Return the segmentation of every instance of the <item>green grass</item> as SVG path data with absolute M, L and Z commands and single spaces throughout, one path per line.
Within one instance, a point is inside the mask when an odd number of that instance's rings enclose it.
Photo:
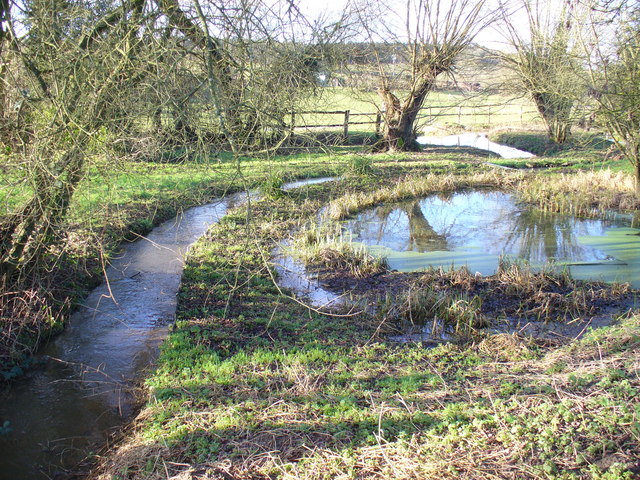
M 491 140 L 501 143 L 542 156 L 561 156 L 564 154 L 593 154 L 606 152 L 612 145 L 601 133 L 591 133 L 579 131 L 573 133 L 565 143 L 561 144 L 550 142 L 545 132 L 540 130 L 520 131 L 516 131 L 510 130 L 493 132 L 491 136 Z
M 538 114 L 531 102 L 523 98 L 513 99 L 501 94 L 472 94 L 455 91 L 433 91 L 426 99 L 421 113 L 420 128 L 427 127 L 444 132 L 463 130 L 484 130 L 506 126 L 519 126 L 523 128 L 532 125 L 541 125 Z M 375 122 L 375 113 L 382 107 L 378 95 L 374 92 L 362 92 L 351 89 L 326 87 L 318 89 L 317 95 L 309 98 L 305 103 L 299 106 L 299 110 L 304 112 L 319 111 L 341 111 L 348 110 L 353 114 L 369 113 L 371 116 L 353 116 L 349 119 L 354 122 L 363 121 Z M 296 125 L 343 125 L 344 114 L 328 114 L 308 113 L 297 117 Z M 349 131 L 375 132 L 375 125 L 352 125 Z M 327 130 L 341 131 L 339 126 Z M 404 93 L 399 91 L 400 96 Z
M 496 130 L 489 136 L 492 141 L 533 153 L 538 157 L 530 159 L 499 159 L 492 162 L 494 163 L 515 168 L 539 168 L 551 172 L 559 170 L 565 171 L 570 170 L 589 169 L 594 170 L 605 168 L 632 174 L 633 170 L 631 164 L 625 160 L 612 148 L 612 144 L 602 133 L 578 131 L 574 132 L 569 141 L 561 145 L 549 142 L 544 130 L 534 130 L 516 131 L 510 130 L 504 131 Z
M 272 479 L 393 478 L 439 478 L 632 479 L 640 458 L 637 447 L 640 436 L 640 388 L 636 352 L 640 345 L 640 316 L 623 317 L 618 325 L 593 332 L 580 341 L 560 346 L 512 335 L 490 335 L 475 344 L 445 344 L 429 350 L 420 344 L 396 344 L 386 341 L 389 327 L 366 315 L 335 316 L 320 314 L 278 293 L 263 255 L 332 198 L 379 189 L 380 182 L 393 183 L 402 172 L 391 164 L 383 177 L 382 164 L 373 164 L 375 176 L 351 177 L 340 185 L 318 185 L 255 204 L 250 217 L 244 209 L 232 212 L 191 249 L 179 297 L 177 324 L 164 345 L 157 369 L 147 380 L 150 399 L 127 439 L 105 459 L 97 478 L 124 479 L 162 479 L 191 470 L 205 477 Z
M 101 281 L 103 272 L 100 259 L 108 259 L 124 239 L 135 239 L 147 233 L 156 225 L 187 208 L 205 203 L 223 195 L 246 188 L 257 188 L 275 172 L 280 172 L 283 180 L 341 174 L 344 169 L 345 159 L 339 155 L 302 153 L 297 155 L 254 158 L 241 158 L 238 165 L 227 153 L 204 161 L 193 161 L 177 163 L 125 162 L 115 165 L 104 163 L 93 164 L 74 196 L 64 228 L 67 233 L 65 243 L 55 246 L 50 253 L 56 258 L 55 267 L 42 282 L 43 292 L 35 292 L 38 299 L 38 308 L 22 308 L 17 312 L 11 296 L 0 298 L 3 316 L 0 334 L 0 375 L 9 372 L 53 332 L 58 331 L 66 319 L 71 306 Z M 29 199 L 31 191 L 21 179 L 22 171 L 9 167 L 3 170 L 0 217 L 16 210 Z

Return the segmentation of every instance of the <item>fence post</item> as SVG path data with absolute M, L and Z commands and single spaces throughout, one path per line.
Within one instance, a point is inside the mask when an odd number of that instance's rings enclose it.
M 349 124 L 350 110 L 346 110 L 344 113 L 344 137 L 346 138 L 348 135 Z
M 376 117 L 376 131 L 375 129 L 376 136 L 379 136 L 381 131 L 381 125 L 382 117 L 381 112 L 377 112 Z
M 461 125 L 461 114 L 462 108 L 460 105 L 458 108 L 458 125 Z
M 523 117 L 523 105 L 520 105 L 520 122 L 522 128 L 524 126 Z

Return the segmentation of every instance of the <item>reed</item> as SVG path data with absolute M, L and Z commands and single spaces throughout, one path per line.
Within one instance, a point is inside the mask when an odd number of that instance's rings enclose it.
M 374 191 L 349 193 L 331 202 L 328 207 L 326 213 L 329 218 L 336 220 L 345 218 L 363 209 L 380 204 L 424 196 L 438 192 L 447 192 L 470 188 L 514 188 L 523 178 L 523 173 L 501 172 L 492 170 L 479 172 L 473 175 L 433 174 L 406 177 L 390 186 L 383 187 Z
M 292 243 L 292 248 L 285 249 L 288 254 L 303 261 L 307 265 L 316 268 L 331 270 L 345 270 L 356 278 L 363 278 L 389 270 L 386 259 L 375 257 L 369 253 L 363 245 L 354 245 L 350 237 L 345 235 L 338 224 L 331 223 L 302 228 Z
M 633 177 L 622 172 L 614 172 L 607 169 L 595 171 L 586 171 L 555 176 L 537 176 L 527 181 L 516 184 L 516 190 L 523 201 L 536 205 L 546 211 L 586 217 L 596 217 L 605 215 L 612 210 L 632 211 L 640 208 L 640 199 L 635 195 Z

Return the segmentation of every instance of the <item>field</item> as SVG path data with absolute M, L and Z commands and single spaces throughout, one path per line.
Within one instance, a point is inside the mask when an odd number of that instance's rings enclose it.
M 348 205 L 347 198 L 359 199 L 353 209 L 400 196 L 459 187 L 475 182 L 507 188 L 521 182 L 559 180 L 548 192 L 568 191 L 568 178 L 584 178 L 572 184 L 575 202 L 595 187 L 575 165 L 569 174 L 542 173 L 524 178 L 520 173 L 501 173 L 480 165 L 484 156 L 433 152 L 414 156 L 341 156 L 343 177 L 338 181 L 264 198 L 248 215 L 244 208 L 231 213 L 191 250 L 179 297 L 178 319 L 165 345 L 157 369 L 145 383 L 149 399 L 124 441 L 102 461 L 93 477 L 102 479 L 221 478 L 229 479 L 440 478 L 632 479 L 638 474 L 639 404 L 637 351 L 640 325 L 637 313 L 621 313 L 613 326 L 594 330 L 578 340 L 569 337 L 539 338 L 523 335 L 474 332 L 472 336 L 431 348 L 419 343 L 398 344 L 387 339 L 398 327 L 398 317 L 382 317 L 357 311 L 331 315 L 306 306 L 279 292 L 264 252 L 310 219 L 323 204 Z M 501 281 L 527 289 L 559 284 L 562 278 L 535 278 L 523 273 Z M 592 163 L 603 202 L 620 187 Z M 450 287 L 470 281 L 462 274 L 437 280 Z M 416 184 L 397 192 L 379 185 Z M 631 182 L 623 196 L 633 202 Z M 605 296 L 626 294 L 613 289 Z
M 437 134 L 458 133 L 462 131 L 483 131 L 502 127 L 521 128 L 542 127 L 538 114 L 533 105 L 525 98 L 510 98 L 502 94 L 465 92 L 459 90 L 437 91 L 430 94 L 422 110 L 418 130 Z M 366 93 L 343 87 L 317 88 L 317 94 L 299 107 L 302 112 L 336 111 L 341 112 L 347 110 L 356 115 L 350 117 L 350 122 L 373 122 L 369 125 L 352 125 L 349 130 L 364 132 L 375 132 L 376 113 L 381 109 L 380 100 L 375 92 Z M 329 114 L 308 113 L 296 116 L 296 125 L 300 127 L 307 125 L 342 125 L 344 121 L 344 113 Z M 340 132 L 341 127 L 334 127 L 329 130 Z M 366 116 L 358 116 L 361 114 L 371 114 Z

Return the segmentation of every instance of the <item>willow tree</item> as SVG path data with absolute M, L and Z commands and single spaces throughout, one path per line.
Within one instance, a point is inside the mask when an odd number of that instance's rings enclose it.
M 456 60 L 490 18 L 485 8 L 486 0 L 408 0 L 404 11 L 399 16 L 391 4 L 378 4 L 376 10 L 367 9 L 368 15 L 361 15 L 370 44 L 377 71 L 377 92 L 383 105 L 384 127 L 383 137 L 378 146 L 383 150 L 419 150 L 416 138 L 416 123 L 429 94 L 435 88 L 438 77 L 455 74 Z M 383 50 L 393 50 L 392 61 Z
M 514 0 L 501 5 L 502 22 L 510 50 L 499 55 L 513 74 L 515 91 L 526 92 L 535 105 L 546 126 L 549 139 L 555 143 L 564 143 L 569 137 L 572 125 L 575 121 L 574 108 L 577 99 L 583 96 L 585 88 L 580 72 L 583 67 L 579 50 L 579 30 L 586 11 L 576 0 L 551 1 L 547 0 Z M 515 19 L 526 18 L 525 27 Z
M 97 141 L 103 128 L 113 117 L 112 107 L 144 70 L 147 60 L 139 55 L 142 38 L 131 34 L 139 30 L 144 0 L 138 0 L 115 7 L 111 13 L 98 17 L 86 5 L 69 1 L 56 3 L 54 8 L 47 2 L 35 0 L 21 4 L 22 11 L 14 4 L 7 4 L 4 13 L 4 29 L 8 45 L 3 48 L 2 61 L 13 81 L 7 94 L 13 104 L 12 118 L 5 116 L 4 121 L 19 131 L 4 149 L 10 153 L 9 161 L 24 180 L 17 195 L 29 192 L 32 196 L 4 215 L 0 224 L 0 275 L 5 285 L 41 267 L 50 246 L 64 239 L 65 232 L 62 226 L 74 193 L 86 173 L 88 161 L 96 151 Z M 18 16 L 11 15 L 17 10 Z
M 594 2 L 590 21 L 592 36 L 584 44 L 587 54 L 589 69 L 590 89 L 596 105 L 596 113 L 606 127 L 617 147 L 634 167 L 636 196 L 640 197 L 640 3 L 636 1 L 616 0 Z

